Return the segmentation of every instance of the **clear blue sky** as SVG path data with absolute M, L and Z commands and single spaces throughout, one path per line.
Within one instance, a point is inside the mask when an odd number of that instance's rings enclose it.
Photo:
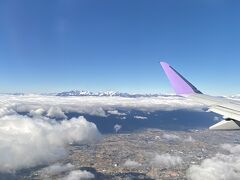
M 240 1 L 223 0 L 88 0 L 0 0 L 0 92 L 57 92 L 65 90 L 80 89 L 96 91 L 101 90 L 114 90 L 126 92 L 157 92 L 164 93 L 172 91 L 166 78 L 158 62 L 162 59 L 168 62 L 179 71 L 196 86 L 202 91 L 212 94 L 236 94 L 240 92 Z

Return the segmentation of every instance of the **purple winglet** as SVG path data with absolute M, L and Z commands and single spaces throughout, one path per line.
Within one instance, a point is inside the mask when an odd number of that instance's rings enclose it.
M 160 62 L 160 63 L 168 78 L 170 82 L 176 93 L 177 94 L 188 94 L 201 93 L 200 91 L 189 82 L 179 73 L 173 68 L 168 64 L 165 62 Z

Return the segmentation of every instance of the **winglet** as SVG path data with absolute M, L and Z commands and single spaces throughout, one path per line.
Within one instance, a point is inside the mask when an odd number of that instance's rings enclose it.
M 178 94 L 193 94 L 195 93 L 202 94 L 199 90 L 188 81 L 179 73 L 172 67 L 168 64 L 165 62 L 160 62 L 161 65 L 171 84 L 177 95 Z

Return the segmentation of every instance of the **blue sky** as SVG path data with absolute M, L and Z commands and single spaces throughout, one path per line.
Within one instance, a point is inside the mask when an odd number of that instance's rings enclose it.
M 100 0 L 20 0 L 0 0 L 0 92 L 56 92 L 74 89 L 93 90 L 91 91 L 110 90 L 129 92 L 167 93 L 173 92 L 158 62 L 163 60 L 168 62 L 202 91 L 212 94 L 237 94 L 240 90 L 240 22 L 240 5 L 239 1 L 209 0 Z

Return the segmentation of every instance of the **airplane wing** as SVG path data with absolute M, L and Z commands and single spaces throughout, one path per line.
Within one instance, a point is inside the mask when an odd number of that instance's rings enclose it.
M 223 116 L 223 120 L 212 126 L 208 129 L 217 130 L 235 130 L 240 129 L 240 103 L 235 101 L 229 100 L 225 98 L 206 95 L 201 92 L 171 66 L 165 62 L 160 62 L 161 65 L 171 84 L 176 93 L 176 94 L 181 95 L 187 96 L 192 99 L 196 101 L 206 105 L 209 107 L 208 111 L 214 112 Z

